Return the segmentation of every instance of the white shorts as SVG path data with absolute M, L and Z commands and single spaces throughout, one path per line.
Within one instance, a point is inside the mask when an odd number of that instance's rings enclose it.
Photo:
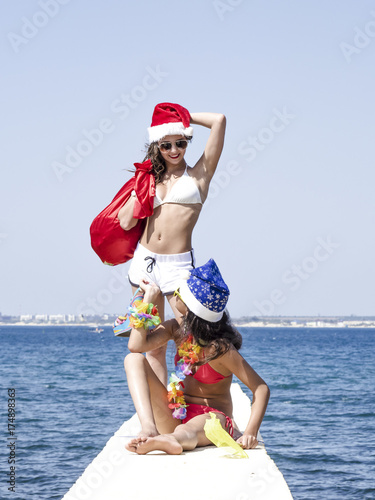
M 177 254 L 158 254 L 150 251 L 138 243 L 128 273 L 128 278 L 131 285 L 138 286 L 142 278 L 153 282 L 158 285 L 163 295 L 168 295 L 173 293 L 178 287 L 182 278 L 186 276 L 186 271 L 189 271 L 195 267 L 195 261 L 193 251 Z

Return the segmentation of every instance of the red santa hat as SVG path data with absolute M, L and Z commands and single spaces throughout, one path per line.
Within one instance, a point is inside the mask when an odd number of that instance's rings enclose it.
M 176 135 L 193 136 L 193 129 L 190 125 L 190 114 L 187 109 L 177 104 L 169 103 L 161 103 L 156 105 L 153 113 L 151 126 L 148 129 L 149 139 L 149 143 L 157 141 L 168 135 Z

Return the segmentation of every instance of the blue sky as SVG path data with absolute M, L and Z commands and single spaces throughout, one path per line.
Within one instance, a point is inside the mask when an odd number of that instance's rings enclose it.
M 147 131 L 156 102 L 178 102 L 192 111 L 220 111 L 228 116 L 225 147 L 209 198 L 196 227 L 193 242 L 198 265 L 214 257 L 231 290 L 230 311 L 236 317 L 252 314 L 293 315 L 374 315 L 374 240 L 375 186 L 374 157 L 375 9 L 371 1 L 254 1 L 240 0 L 173 2 L 138 2 L 66 0 L 17 1 L 2 7 L 1 28 L 3 134 L 0 194 L 0 250 L 2 256 L 0 310 L 3 314 L 122 312 L 130 294 L 126 279 L 128 264 L 113 269 L 103 265 L 90 247 L 89 224 L 131 175 L 125 171 L 143 158 Z M 209 132 L 196 126 L 194 140 L 186 154 L 189 165 L 199 159 Z

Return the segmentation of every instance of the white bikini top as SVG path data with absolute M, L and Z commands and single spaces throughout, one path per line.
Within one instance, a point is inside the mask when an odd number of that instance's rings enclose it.
M 201 198 L 200 193 L 198 187 L 191 176 L 187 172 L 186 168 L 184 174 L 178 179 L 169 192 L 166 197 L 162 200 L 159 196 L 156 189 L 154 200 L 154 209 L 161 205 L 168 203 L 187 204 L 203 204 Z

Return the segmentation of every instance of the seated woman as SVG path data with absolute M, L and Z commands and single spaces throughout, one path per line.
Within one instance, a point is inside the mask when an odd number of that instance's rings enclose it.
M 268 386 L 238 352 L 242 342 L 241 336 L 230 324 L 228 314 L 224 311 L 228 300 L 229 290 L 212 258 L 208 263 L 191 271 L 188 279 L 182 282 L 176 293 L 176 306 L 182 316 L 181 320 L 171 319 L 159 325 L 150 333 L 138 323 L 138 328 L 133 328 L 129 340 L 129 353 L 124 360 L 129 388 L 142 428 L 138 437 L 131 440 L 126 446 L 129 451 L 144 454 L 154 450 L 162 450 L 169 454 L 179 454 L 183 451 L 211 444 L 204 432 L 204 425 L 209 412 L 214 412 L 227 432 L 233 435 L 232 404 L 230 389 L 233 373 L 254 393 L 250 418 L 243 435 L 235 436 L 239 444 L 246 449 L 254 448 L 258 445 L 257 434 L 265 413 L 270 393 Z M 176 372 L 170 376 L 169 392 L 155 374 L 147 360 L 141 353 L 155 349 L 165 344 L 170 340 L 174 340 L 177 346 L 176 363 Z M 143 305 L 155 302 L 160 292 L 158 286 L 142 281 L 140 286 L 144 291 Z

